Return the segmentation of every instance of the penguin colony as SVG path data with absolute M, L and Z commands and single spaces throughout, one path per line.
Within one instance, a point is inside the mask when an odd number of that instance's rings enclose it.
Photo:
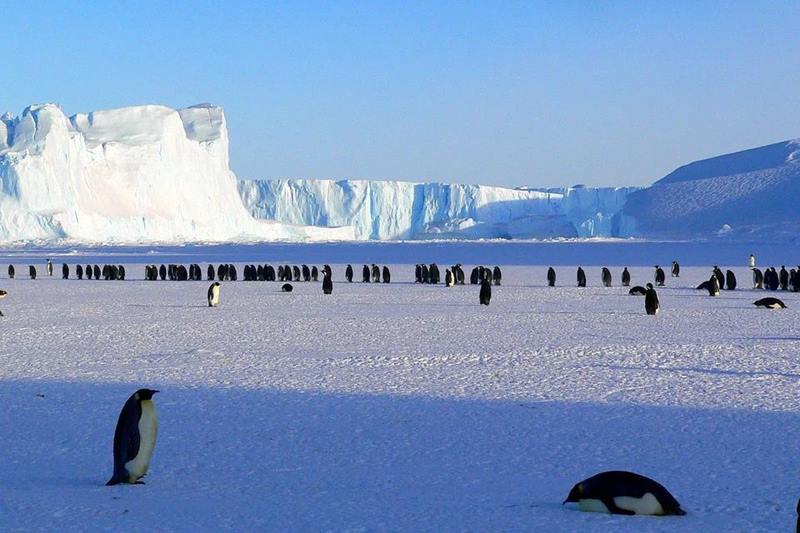
M 636 473 L 624 471 L 610 471 L 597 474 L 575 484 L 562 504 L 575 503 L 580 511 L 628 515 L 686 515 L 677 500 L 661 483 Z M 113 474 L 106 484 L 144 484 L 142 478 L 147 474 L 155 447 L 158 430 L 158 418 L 152 397 L 160 391 L 143 388 L 133 393 L 125 403 L 119 415 L 113 439 Z M 291 281 L 318 281 L 321 272 L 323 293 L 332 294 L 332 268 L 326 264 L 320 269 L 306 265 L 281 265 L 276 269 L 270 265 L 249 265 L 243 267 L 243 281 L 279 281 L 283 292 L 292 292 Z M 787 271 L 783 265 L 779 272 L 772 266 L 763 273 L 752 265 L 754 289 L 778 290 L 800 292 L 800 267 Z M 184 265 L 145 265 L 145 280 L 202 281 L 202 269 L 198 264 Z M 480 285 L 479 304 L 489 306 L 492 296 L 492 285 L 501 285 L 502 273 L 499 267 L 476 266 L 471 271 L 470 284 Z M 219 307 L 221 281 L 237 281 L 237 268 L 232 264 L 220 264 L 217 268 L 210 264 L 206 270 L 206 279 L 214 282 L 208 287 L 208 307 Z M 75 265 L 74 272 L 78 279 L 125 280 L 125 268 L 121 265 Z M 700 284 L 696 289 L 705 290 L 712 296 L 719 296 L 721 290 L 736 290 L 737 282 L 735 275 L 730 269 L 725 272 L 715 265 L 708 280 Z M 629 295 L 644 296 L 647 315 L 658 315 L 660 305 L 654 285 L 648 282 L 645 287 L 635 286 L 628 291 Z M 391 274 L 387 266 L 362 265 L 362 283 L 390 283 Z M 435 263 L 415 265 L 415 283 L 438 284 L 441 280 L 439 267 Z M 445 269 L 445 286 L 465 285 L 465 275 L 462 265 L 457 264 Z M 778 298 L 766 297 L 753 302 L 756 307 L 782 309 L 787 306 Z M 603 287 L 612 287 L 612 272 L 606 267 L 601 267 L 600 278 Z M 656 286 L 665 286 L 664 270 L 656 264 L 654 278 Z M 557 278 L 555 268 L 549 267 L 547 271 L 547 285 L 554 288 Z M 577 283 L 579 287 L 586 287 L 586 275 L 581 266 L 577 268 Z M 621 274 L 622 287 L 630 287 L 631 277 L 626 267 Z M 345 280 L 352 284 L 354 272 L 352 265 L 346 265 Z M 70 279 L 70 266 L 62 263 L 62 279 Z M 672 262 L 671 277 L 679 277 L 680 268 L 677 262 Z M 45 269 L 49 277 L 53 275 L 53 265 L 48 258 Z M 29 279 L 36 279 L 37 272 L 34 265 L 29 265 Z M 14 280 L 17 269 L 9 264 L 8 277 Z M 0 299 L 7 297 L 7 292 L 0 289 Z M 800 500 L 796 510 L 800 516 Z

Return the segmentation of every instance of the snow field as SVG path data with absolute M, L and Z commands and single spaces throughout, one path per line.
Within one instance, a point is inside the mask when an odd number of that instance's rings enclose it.
M 655 318 L 644 315 L 644 301 L 618 285 L 621 267 L 612 267 L 615 287 L 600 287 L 600 267 L 585 267 L 590 287 L 575 288 L 575 267 L 558 267 L 558 288 L 545 287 L 546 266 L 506 266 L 489 308 L 478 306 L 478 286 L 413 285 L 413 265 L 391 265 L 393 284 L 346 284 L 343 264 L 334 265 L 334 295 L 323 296 L 320 283 L 295 282 L 293 294 L 280 293 L 280 282 L 223 282 L 221 307 L 206 307 L 207 282 L 143 282 L 143 264 L 127 265 L 129 282 L 29 279 L 19 263 L 20 280 L 0 279 L 9 296 L 0 302 L 0 400 L 6 408 L 0 411 L 0 527 L 3 531 L 112 529 L 191 530 L 199 529 L 353 531 L 775 531 L 793 528 L 798 490 L 798 363 L 800 294 L 750 290 L 749 270 L 734 267 L 742 289 L 713 298 L 692 288 L 710 276 L 710 268 L 688 267 L 658 290 L 663 312 Z M 560 504 L 574 482 L 607 469 L 630 469 L 654 478 L 670 490 L 690 514 L 677 518 L 619 517 L 580 513 Z M 161 429 L 146 486 L 107 487 L 114 425 L 125 398 L 142 385 L 156 388 Z M 757 309 L 751 303 L 767 292 L 784 300 L 790 308 L 780 311 Z M 634 285 L 652 281 L 653 268 L 630 268 Z

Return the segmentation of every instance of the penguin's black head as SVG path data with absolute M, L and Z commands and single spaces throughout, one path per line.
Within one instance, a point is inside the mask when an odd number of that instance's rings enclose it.
M 567 497 L 562 504 L 563 505 L 567 503 L 575 503 L 579 501 L 582 497 L 583 493 L 583 483 L 578 483 L 572 488 Z
M 647 289 L 653 289 L 653 287 L 652 283 L 647 283 L 646 286 Z
M 138 400 L 142 401 L 145 400 L 151 400 L 154 394 L 158 393 L 158 390 L 146 389 L 139 389 L 135 394 Z

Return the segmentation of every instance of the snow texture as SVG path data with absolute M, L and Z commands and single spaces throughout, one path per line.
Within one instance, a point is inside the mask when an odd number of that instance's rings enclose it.
M 253 219 L 245 210 L 237 191 L 236 178 L 229 168 L 227 126 L 222 108 L 205 104 L 177 111 L 163 106 L 149 105 L 78 114 L 69 118 L 54 104 L 29 106 L 18 118 L 3 116 L 0 135 L 0 242 L 68 240 L 87 243 L 198 242 L 267 240 L 352 239 L 352 232 L 347 228 L 304 228 Z
M 35 251 L 16 251 L 0 259 L 5 298 L 0 336 L 0 449 L 0 528 L 4 531 L 59 530 L 422 531 L 789 531 L 794 527 L 800 430 L 799 294 L 780 292 L 789 309 L 778 311 L 756 309 L 751 303 L 766 292 L 750 290 L 746 256 L 732 265 L 743 288 L 714 298 L 692 288 L 711 274 L 708 266 L 683 268 L 681 277 L 658 289 L 663 311 L 658 317 L 645 316 L 642 300 L 618 285 L 621 266 L 610 263 L 615 286 L 602 288 L 595 254 L 558 269 L 558 287 L 548 289 L 536 246 L 529 246 L 528 265 L 505 266 L 514 247 L 486 246 L 481 263 L 504 265 L 502 286 L 494 287 L 491 306 L 478 306 L 476 286 L 425 286 L 412 284 L 414 259 L 439 253 L 432 245 L 345 245 L 341 249 L 378 258 L 394 255 L 411 259 L 391 266 L 392 284 L 345 284 L 343 264 L 334 264 L 334 293 L 323 297 L 319 283 L 296 283 L 293 294 L 280 293 L 280 283 L 225 282 L 219 309 L 205 306 L 207 282 L 143 282 L 142 262 L 159 263 L 172 256 L 198 262 L 223 250 L 240 265 L 258 252 L 272 255 L 272 265 L 291 257 L 309 263 L 334 254 L 340 245 L 155 250 L 105 256 L 107 262 L 126 262 L 131 280 L 122 283 L 41 277 L 43 260 Z M 684 517 L 622 517 L 580 512 L 560 505 L 573 483 L 606 469 L 631 469 L 664 483 L 689 513 Z M 140 386 L 156 387 L 161 429 L 146 486 L 107 487 L 114 425 L 125 398 Z M 103 250 L 77 250 L 53 261 L 86 262 Z M 587 269 L 589 288 L 575 288 L 575 266 L 580 261 Z M 634 284 L 652 281 L 652 267 L 632 267 Z M 698 259 L 673 246 L 673 258 L 689 265 Z M 596 244 L 597 254 L 607 254 L 628 244 Z M 7 261 L 15 261 L 20 279 L 5 279 Z M 40 279 L 27 280 L 27 263 L 39 264 Z M 564 258 L 589 246 L 562 244 Z M 787 262 L 797 260 L 797 250 L 784 250 Z

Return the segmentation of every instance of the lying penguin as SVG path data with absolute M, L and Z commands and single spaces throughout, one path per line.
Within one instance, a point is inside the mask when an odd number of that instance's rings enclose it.
M 653 480 L 635 473 L 623 471 L 609 471 L 598 474 L 580 482 L 574 486 L 563 503 L 577 503 L 580 511 L 628 515 L 686 515 L 685 511 L 681 509 L 679 502 L 660 484 Z
M 772 297 L 765 297 L 754 302 L 755 306 L 760 308 L 779 309 L 785 309 L 786 307 L 785 303 L 779 299 Z

